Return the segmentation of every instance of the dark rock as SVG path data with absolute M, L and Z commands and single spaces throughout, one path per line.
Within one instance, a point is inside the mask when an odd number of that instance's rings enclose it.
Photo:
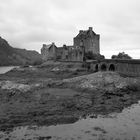
M 52 136 L 49 136 L 45 137 L 39 137 L 38 140 L 49 140 L 53 137 Z

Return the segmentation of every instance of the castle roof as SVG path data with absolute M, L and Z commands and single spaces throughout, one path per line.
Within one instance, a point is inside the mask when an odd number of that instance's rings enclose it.
M 50 48 L 52 44 L 47 44 L 49 45 L 43 44 L 43 48 L 47 48 L 46 49 Z
M 62 47 L 57 47 L 57 49 L 61 50 L 62 49 L 64 48 Z
M 79 33 L 75 38 L 84 38 L 91 37 L 97 34 L 92 30 L 92 26 L 91 28 L 90 26 L 88 30 L 80 30 Z
M 63 47 L 57 47 L 57 51 L 59 51 L 59 52 L 63 51 Z
M 43 47 L 41 48 L 45 49 L 49 49 L 53 46 L 55 46 L 57 48 L 55 44 L 54 43 L 50 44 L 47 44 L 49 45 L 43 44 Z

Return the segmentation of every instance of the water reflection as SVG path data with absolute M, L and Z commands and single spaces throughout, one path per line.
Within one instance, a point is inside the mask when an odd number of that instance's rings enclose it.
M 124 109 L 122 113 L 115 113 L 104 116 L 100 115 L 95 117 L 91 117 L 95 115 L 88 116 L 86 119 L 81 119 L 77 122 L 73 124 L 69 124 L 53 126 L 45 127 L 30 126 L 22 127 L 15 128 L 11 133 L 7 134 L 1 133 L 0 135 L 2 139 L 6 138 L 15 139 L 13 140 L 28 139 L 42 139 L 63 140 L 104 140 L 102 139 L 109 140 L 135 140 L 139 140 L 140 138 L 140 103 L 133 105 L 129 108 Z
M 16 67 L 14 66 L 1 66 L 0 69 L 0 74 L 3 74 L 13 69 L 14 68 Z

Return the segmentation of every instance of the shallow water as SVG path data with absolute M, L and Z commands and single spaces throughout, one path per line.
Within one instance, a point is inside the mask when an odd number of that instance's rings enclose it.
M 40 138 L 55 140 L 106 140 L 139 140 L 140 138 L 140 103 L 136 104 L 135 104 L 130 107 L 123 110 L 122 113 L 115 113 L 104 116 L 99 116 L 95 118 L 89 116 L 85 119 L 82 119 L 72 124 L 59 125 L 46 127 L 46 126 L 42 127 L 32 126 L 20 127 L 14 128 L 12 132 L 8 133 L 0 132 L 0 136 L 1 140 L 3 140 L 6 138 L 10 138 L 10 140 L 18 140 L 25 139 L 23 140 L 30 139 L 34 139 L 36 140 Z
M 0 74 L 3 74 L 9 71 L 15 67 L 13 66 L 1 66 L 0 69 Z

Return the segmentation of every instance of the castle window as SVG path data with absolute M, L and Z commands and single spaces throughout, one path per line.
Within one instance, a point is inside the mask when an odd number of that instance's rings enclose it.
M 75 54 L 76 52 L 76 58 L 78 56 L 78 52 L 76 50 Z
M 68 59 L 68 55 L 66 55 L 66 59 Z

